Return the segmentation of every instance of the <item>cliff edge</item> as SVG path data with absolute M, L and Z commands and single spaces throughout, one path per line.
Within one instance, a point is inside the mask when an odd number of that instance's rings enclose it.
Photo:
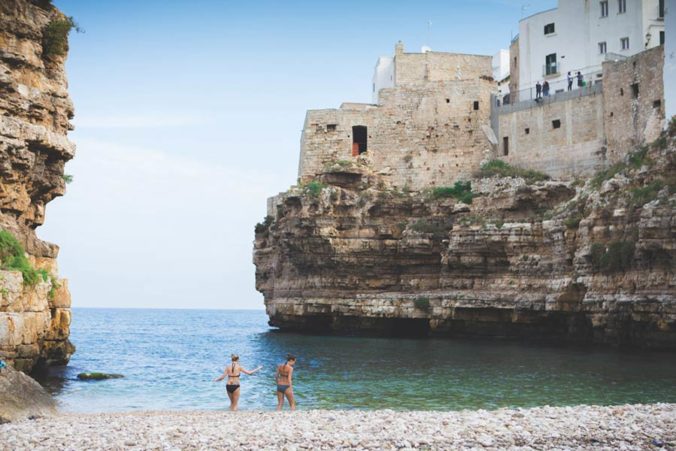
M 374 333 L 413 336 L 490 336 L 635 345 L 676 350 L 676 279 L 673 274 L 676 257 L 676 126 L 652 144 L 638 148 L 623 160 L 585 181 L 553 181 L 536 172 L 519 170 L 499 161 L 489 162 L 471 182 L 412 193 L 388 186 L 382 177 L 357 160 L 329 163 L 314 181 L 294 188 L 270 200 L 270 216 L 256 227 L 254 250 L 257 289 L 263 294 L 271 325 L 284 329 L 322 333 Z
M 59 279 L 57 265 L 58 246 L 37 239 L 35 229 L 44 222 L 46 203 L 64 194 L 68 176 L 64 175 L 64 164 L 74 156 L 74 146 L 65 136 L 72 127 L 69 121 L 73 116 L 73 106 L 68 95 L 64 66 L 67 50 L 68 33 L 75 24 L 51 5 L 49 0 L 3 0 L 0 5 L 0 255 L 2 262 L 0 269 L 0 358 L 7 361 L 19 370 L 29 371 L 38 366 L 66 363 L 74 349 L 68 339 L 71 314 L 67 280 Z

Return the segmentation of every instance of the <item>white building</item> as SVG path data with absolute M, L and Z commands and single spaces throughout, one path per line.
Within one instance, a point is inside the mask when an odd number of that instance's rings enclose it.
M 505 95 L 509 94 L 510 58 L 510 52 L 506 49 L 500 49 L 492 58 L 492 65 L 493 77 L 498 86 L 498 98 L 502 99 Z
M 665 9 L 665 20 L 666 36 L 665 47 L 664 70 L 663 76 L 664 80 L 665 115 L 667 127 L 673 116 L 676 116 L 676 0 L 668 0 Z
M 567 89 L 566 75 L 570 71 L 573 75 L 580 71 L 587 83 L 600 80 L 602 63 L 607 57 L 628 56 L 664 43 L 664 0 L 559 0 L 558 8 L 546 10 L 523 19 L 519 23 L 518 54 L 517 58 L 519 101 L 529 97 L 524 91 L 533 89 L 537 81 L 548 80 L 551 93 Z

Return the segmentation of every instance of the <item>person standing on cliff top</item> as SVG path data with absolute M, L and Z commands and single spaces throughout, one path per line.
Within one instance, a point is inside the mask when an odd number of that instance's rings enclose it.
M 541 97 L 542 90 L 542 86 L 540 83 L 540 81 L 537 81 L 536 86 L 536 101 L 540 99 Z
M 570 91 L 572 90 L 573 82 L 573 78 L 571 73 L 570 70 L 567 74 L 567 90 Z
M 253 370 L 249 371 L 239 365 L 239 356 L 235 354 L 231 354 L 231 365 L 225 369 L 222 375 L 214 380 L 214 382 L 219 382 L 227 377 L 228 379 L 226 383 L 226 389 L 230 402 L 230 411 L 236 411 L 238 407 L 238 403 L 240 395 L 240 377 L 241 373 L 251 375 L 260 370 L 263 366 L 260 366 Z
M 296 362 L 296 357 L 287 353 L 286 362 L 278 366 L 276 375 L 277 389 L 276 391 L 278 402 L 276 411 L 281 411 L 283 406 L 285 395 L 291 410 L 295 410 L 295 401 L 292 384 L 293 367 Z

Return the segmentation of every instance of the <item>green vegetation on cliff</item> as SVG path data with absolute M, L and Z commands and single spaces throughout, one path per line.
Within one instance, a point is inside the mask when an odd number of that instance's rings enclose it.
M 466 204 L 471 204 L 473 197 L 470 181 L 462 182 L 464 181 L 457 181 L 453 187 L 437 187 L 432 189 L 431 196 L 434 199 L 447 198 L 452 197 Z
M 71 30 L 81 31 L 72 17 L 59 17 L 51 20 L 45 28 L 43 32 L 42 44 L 43 50 L 42 58 L 50 58 L 58 56 L 64 56 L 68 50 L 68 37 Z
M 527 183 L 532 183 L 551 179 L 550 176 L 541 172 L 533 170 L 529 170 L 512 166 L 502 160 L 496 159 L 483 164 L 480 169 L 478 176 L 481 178 L 486 178 L 495 176 L 502 177 L 519 177 L 525 179 Z
M 31 265 L 26 256 L 24 249 L 15 237 L 9 232 L 4 230 L 0 230 L 0 269 L 6 270 L 21 271 L 24 283 L 30 286 L 37 284 L 41 279 L 45 281 L 49 280 L 49 275 L 47 271 L 43 269 L 36 269 Z

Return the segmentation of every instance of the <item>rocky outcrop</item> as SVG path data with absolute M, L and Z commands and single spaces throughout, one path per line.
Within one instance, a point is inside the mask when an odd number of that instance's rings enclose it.
M 364 166 L 341 164 L 330 167 L 313 183 L 294 188 L 272 199 L 269 219 L 257 226 L 254 250 L 257 289 L 263 293 L 270 324 L 284 329 L 325 333 L 374 333 L 422 336 L 491 336 L 623 344 L 676 349 L 676 280 L 674 270 L 676 247 L 676 142 L 664 136 L 651 147 L 641 149 L 626 160 L 583 183 L 547 181 L 528 184 L 523 178 L 485 178 L 472 181 L 473 201 L 469 205 L 435 191 L 410 193 L 390 189 Z
M 68 340 L 70 319 L 70 298 L 66 281 L 58 278 L 57 263 L 58 246 L 37 239 L 35 229 L 44 222 L 46 203 L 65 192 L 64 164 L 74 156 L 74 146 L 65 136 L 72 127 L 69 122 L 73 115 L 73 107 L 68 95 L 64 66 L 67 43 L 56 41 L 63 36 L 63 26 L 68 27 L 67 19 L 47 1 L 3 0 L 0 4 L 0 229 L 11 232 L 24 247 L 33 266 L 48 275 L 32 285 L 25 283 L 20 272 L 0 270 L 0 357 L 8 361 L 18 369 L 29 371 L 37 365 L 67 362 L 74 349 Z
M 21 372 L 17 371 L 10 367 L 6 367 L 0 370 L 0 423 L 19 420 L 29 418 L 33 418 L 52 415 L 56 412 L 56 403 L 48 393 L 35 381 Z

